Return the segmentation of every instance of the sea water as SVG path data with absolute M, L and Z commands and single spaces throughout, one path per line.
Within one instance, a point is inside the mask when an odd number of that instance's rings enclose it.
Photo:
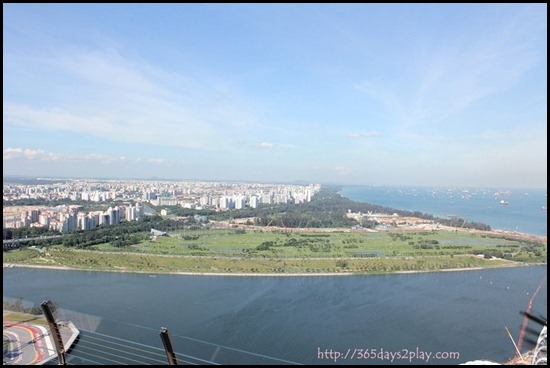
M 510 189 L 488 188 L 438 188 L 416 187 L 374 186 L 345 186 L 340 191 L 341 195 L 354 201 L 389 207 L 402 210 L 416 211 L 444 218 L 451 216 L 458 216 L 471 222 L 480 222 L 488 225 L 495 229 L 514 231 L 542 236 L 547 236 L 547 196 L 546 189 Z

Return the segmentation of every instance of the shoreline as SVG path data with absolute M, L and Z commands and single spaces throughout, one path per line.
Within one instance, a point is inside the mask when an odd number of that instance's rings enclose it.
M 168 272 L 141 271 L 113 270 L 82 269 L 63 266 L 31 265 L 12 263 L 3 263 L 3 268 L 32 268 L 56 270 L 77 271 L 107 272 L 124 273 L 147 274 L 152 277 L 159 275 L 203 276 L 221 276 L 244 277 L 321 277 L 344 276 L 364 276 L 387 275 L 395 275 L 425 273 L 452 272 L 477 271 L 482 270 L 523 267 L 548 265 L 545 263 L 534 263 L 530 264 L 524 263 L 512 263 L 505 265 L 493 267 L 474 267 L 431 270 L 418 270 L 369 273 L 349 272 L 327 273 L 234 273 L 212 272 L 188 272 L 184 271 Z

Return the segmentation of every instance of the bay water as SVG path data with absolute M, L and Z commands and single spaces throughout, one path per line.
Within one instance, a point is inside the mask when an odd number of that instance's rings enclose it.
M 519 312 L 524 311 L 537 288 L 542 286 L 534 299 L 531 312 L 545 317 L 547 303 L 546 266 L 529 266 L 504 269 L 364 276 L 265 277 L 160 275 L 106 272 L 57 270 L 16 267 L 3 269 L 3 300 L 21 300 L 36 305 L 49 299 L 62 310 L 61 318 L 68 318 L 85 331 L 71 355 L 71 364 L 103 364 L 116 362 L 117 353 L 105 362 L 101 360 L 109 337 L 119 345 L 132 341 L 147 346 L 156 347 L 160 364 L 165 364 L 159 332 L 162 326 L 168 329 L 176 352 L 205 361 L 226 364 L 284 364 L 288 363 L 313 364 L 455 364 L 477 359 L 486 359 L 502 362 L 514 355 L 514 345 L 505 331 L 506 327 L 517 341 L 524 318 Z M 524 350 L 532 346 L 540 327 L 529 321 Z M 85 346 L 94 346 L 86 352 Z

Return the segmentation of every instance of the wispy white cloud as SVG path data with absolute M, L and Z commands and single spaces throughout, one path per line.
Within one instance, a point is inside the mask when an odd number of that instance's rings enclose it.
M 57 153 L 49 152 L 43 150 L 37 149 L 9 148 L 3 148 L 3 161 L 18 159 L 22 158 L 25 159 L 32 160 L 53 161 L 57 161 L 63 159 L 63 156 Z
M 101 87 L 108 87 L 119 92 L 123 90 L 129 93 L 145 93 L 154 95 L 162 93 L 162 89 L 155 82 L 145 75 L 143 69 L 147 65 L 141 65 L 137 62 L 127 59 L 123 57 L 113 49 L 109 49 L 102 52 L 98 51 L 90 52 L 79 52 L 71 53 L 69 57 L 50 61 L 53 65 L 68 73 L 81 78 L 83 80 Z
M 3 111 L 3 120 L 9 124 L 13 124 L 27 128 L 49 131 L 65 131 L 96 135 L 108 135 L 119 130 L 106 119 L 98 116 L 92 117 L 85 117 L 76 115 L 69 111 L 57 107 L 49 108 L 34 108 L 29 106 L 8 102 L 4 102 Z
M 3 149 L 3 161 L 25 160 L 38 161 L 47 161 L 51 162 L 55 161 L 59 162 L 88 163 L 99 163 L 103 164 L 120 163 L 139 163 L 145 160 L 141 158 L 130 158 L 123 156 L 115 156 L 96 153 L 92 153 L 84 155 L 69 155 L 53 152 L 49 152 L 41 149 L 19 148 L 13 148 L 9 147 Z M 144 161 L 151 163 L 160 164 L 169 164 L 168 160 L 157 158 L 149 158 Z
M 64 86 L 65 98 L 57 98 L 53 90 L 50 102 L 38 107 L 5 100 L 3 114 L 4 124 L 11 124 L 29 129 L 49 132 L 66 131 L 96 136 L 122 142 L 159 144 L 177 147 L 224 151 L 236 150 L 229 142 L 251 130 L 250 126 L 257 121 L 256 104 L 246 100 L 238 91 L 226 83 L 204 78 L 200 81 L 137 61 L 131 60 L 110 50 L 105 52 L 68 52 L 64 57 L 44 60 L 43 64 L 54 74 L 62 75 L 68 81 Z
M 354 139 L 364 138 L 368 138 L 377 137 L 383 135 L 379 132 L 373 131 L 369 132 L 352 132 L 348 134 L 348 137 Z
M 356 88 L 382 103 L 401 126 L 410 127 L 422 124 L 447 124 L 446 118 L 459 113 L 470 107 L 475 103 L 488 97 L 508 90 L 522 81 L 526 74 L 545 57 L 543 51 L 539 49 L 532 35 L 537 32 L 546 32 L 546 29 L 534 29 L 543 27 L 542 22 L 529 22 L 530 16 L 520 13 L 515 16 L 507 18 L 503 17 L 498 23 L 492 24 L 494 31 L 486 34 L 481 34 L 472 42 L 464 42 L 458 39 L 451 43 L 448 39 L 433 44 L 440 45 L 427 52 L 411 55 L 410 64 L 415 66 L 415 71 L 404 77 L 400 74 L 400 80 L 386 79 L 382 80 L 370 79 L 359 83 Z
M 274 143 L 268 142 L 262 142 L 258 144 L 257 143 L 257 147 L 262 148 L 273 148 L 275 146 Z
M 133 162 L 124 156 L 115 156 L 100 154 L 92 153 L 94 154 L 90 154 L 82 156 L 75 155 L 69 156 L 65 156 L 64 158 L 71 161 L 82 161 L 95 162 L 105 164 L 109 164 L 117 162 L 124 162 L 122 163 Z

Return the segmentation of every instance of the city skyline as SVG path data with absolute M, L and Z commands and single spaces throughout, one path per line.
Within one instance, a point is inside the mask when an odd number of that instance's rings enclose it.
M 122 220 L 133 221 L 156 211 L 145 207 L 146 202 L 155 206 L 178 206 L 189 209 L 222 211 L 256 208 L 260 205 L 295 204 L 310 202 L 315 194 L 321 190 L 321 185 L 292 185 L 197 182 L 121 181 L 70 180 L 59 182 L 45 180 L 38 184 L 38 179 L 34 185 L 26 183 L 4 183 L 3 188 L 4 203 L 12 201 L 24 200 L 53 201 L 57 200 L 75 202 L 78 204 L 54 206 L 39 205 L 17 206 L 4 205 L 3 228 L 44 227 L 62 232 L 77 230 L 90 230 L 102 224 L 115 225 Z M 109 207 L 104 210 L 96 208 L 92 211 L 83 209 L 82 202 L 110 202 Z M 163 208 L 159 214 L 166 215 L 171 211 Z
M 284 4 L 4 4 L 3 103 L 3 174 L 23 176 L 101 178 L 276 182 L 304 182 L 370 185 L 395 185 L 547 188 L 547 4 Z

